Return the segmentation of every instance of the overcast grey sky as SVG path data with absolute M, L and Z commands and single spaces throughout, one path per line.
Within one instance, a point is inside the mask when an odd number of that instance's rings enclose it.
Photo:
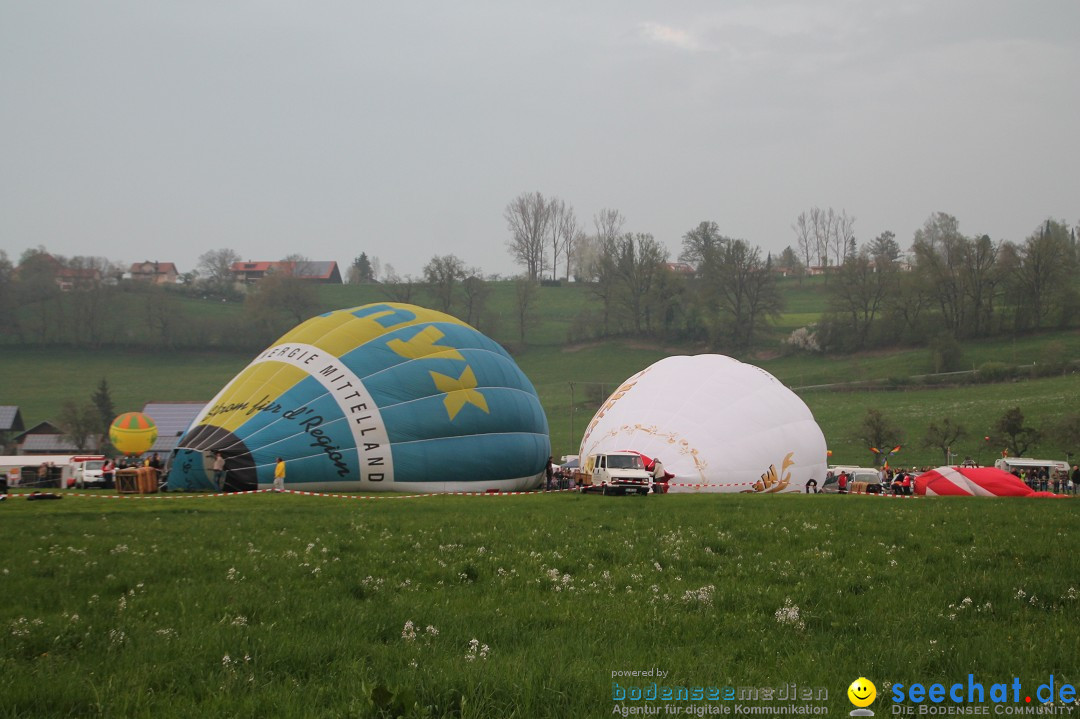
M 207 249 L 233 248 L 245 259 L 275 260 L 293 252 L 346 265 L 363 250 L 405 274 L 417 274 L 431 255 L 452 253 L 492 274 L 518 272 L 505 248 L 504 207 L 519 193 L 538 190 L 570 202 L 588 229 L 597 210 L 615 207 L 627 217 L 626 231 L 651 233 L 677 256 L 683 233 L 704 220 L 775 253 L 794 241 L 791 223 L 813 205 L 847 210 L 861 242 L 890 229 L 906 249 L 915 231 L 934 210 L 954 214 L 963 232 L 1019 242 L 1048 216 L 1074 224 L 1080 219 L 1080 7 L 1078 0 L 856 0 L 643 2 L 624 0 L 557 2 L 255 2 L 118 0 L 76 1 L 0 0 L 0 247 L 14 257 L 37 244 L 63 255 L 100 255 L 119 262 L 170 260 L 187 272 Z

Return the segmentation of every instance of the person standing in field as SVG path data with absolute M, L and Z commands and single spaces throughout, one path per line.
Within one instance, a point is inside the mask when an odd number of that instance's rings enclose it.
M 655 458 L 653 464 L 652 476 L 653 482 L 653 493 L 663 493 L 667 474 L 662 462 L 659 458 Z
M 102 475 L 104 487 L 111 488 L 114 486 L 114 477 L 116 466 L 112 459 L 106 458 L 103 464 L 102 471 Z
M 221 452 L 216 452 L 213 467 L 214 477 L 214 481 L 218 491 L 224 491 L 225 467 L 225 459 Z
M 275 491 L 280 492 L 284 491 L 284 483 L 286 475 L 286 466 L 283 458 L 277 457 L 274 473 L 273 487 Z

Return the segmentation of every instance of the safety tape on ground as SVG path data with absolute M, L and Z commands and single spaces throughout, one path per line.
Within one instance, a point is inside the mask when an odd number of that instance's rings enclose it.
M 59 497 L 69 497 L 120 500 L 154 500 L 203 499 L 219 497 L 231 497 L 270 493 L 358 500 L 385 500 L 419 498 L 442 496 L 467 496 L 474 497 L 539 495 L 572 492 L 578 492 L 581 487 L 563 489 L 520 491 L 423 493 L 415 494 L 346 494 L 287 489 L 281 490 L 265 489 L 230 492 L 215 492 L 211 493 L 193 492 L 182 492 L 143 494 L 136 493 L 124 494 L 107 494 L 76 492 L 65 492 L 55 495 Z M 669 487 L 715 488 L 720 487 L 751 486 L 757 483 L 715 484 L 695 484 L 669 483 Z M 848 492 L 854 495 L 909 499 L 915 498 L 919 495 L 899 495 L 862 492 Z M 0 495 L 0 499 L 13 498 L 28 498 L 34 496 L 32 492 L 12 492 L 5 495 Z
M 47 493 L 31 492 L 12 492 L 0 497 L 23 498 L 29 499 L 37 494 L 43 494 L 48 495 L 44 499 L 72 497 L 121 500 L 128 499 L 163 500 L 169 499 L 205 498 L 246 495 L 264 493 L 274 491 L 269 489 L 232 492 L 204 493 L 138 493 L 110 494 L 75 492 Z
M 192 493 L 182 492 L 146 494 L 133 493 L 129 494 L 105 494 L 74 492 L 55 493 L 55 497 L 71 497 L 120 500 L 157 500 L 206 498 L 238 496 L 268 493 L 364 500 L 387 499 L 401 499 L 443 496 L 503 496 L 538 495 L 578 491 L 574 489 L 564 489 L 521 491 L 427 493 L 413 494 L 358 495 L 286 489 L 285 490 L 265 489 L 230 492 L 202 493 Z M 33 492 L 14 492 L 7 494 L 0 494 L 0 498 L 29 498 L 35 496 Z
M 688 484 L 690 483 L 667 483 L 667 487 L 709 488 L 728 487 L 753 486 L 760 483 L 760 481 L 755 482 L 731 483 Z

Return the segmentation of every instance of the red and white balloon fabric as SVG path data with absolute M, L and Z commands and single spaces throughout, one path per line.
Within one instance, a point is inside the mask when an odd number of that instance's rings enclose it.
M 991 467 L 976 468 L 943 466 L 920 474 L 915 480 L 915 493 L 919 495 L 934 496 L 1046 497 L 1059 496 L 1049 492 L 1038 492 L 1033 490 L 1017 477 L 1005 471 Z

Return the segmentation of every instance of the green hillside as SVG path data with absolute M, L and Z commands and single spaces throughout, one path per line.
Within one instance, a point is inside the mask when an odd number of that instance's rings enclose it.
M 1001 448 L 985 446 L 982 438 L 1007 407 L 1020 406 L 1030 423 L 1045 430 L 1076 410 L 1080 394 L 1080 378 L 1073 374 L 1026 379 L 1043 364 L 1080 357 L 1080 330 L 1050 332 L 1007 339 L 969 341 L 962 345 L 962 366 L 974 370 L 989 361 L 1028 366 L 1020 370 L 1021 381 L 959 386 L 928 386 L 914 377 L 934 371 L 930 350 L 918 347 L 830 356 L 803 353 L 783 356 L 778 339 L 794 328 L 818 320 L 825 307 L 824 285 L 812 278 L 801 284 L 793 280 L 783 283 L 788 313 L 779 318 L 776 331 L 751 356 L 739 358 L 761 366 L 798 391 L 818 418 L 837 463 L 866 463 L 871 457 L 854 435 L 867 408 L 877 408 L 896 420 L 907 432 L 902 464 L 939 464 L 938 452 L 918 446 L 929 421 L 949 416 L 967 427 L 969 437 L 958 442 L 957 452 L 986 460 Z M 664 356 L 705 352 L 705 346 L 632 337 L 569 342 L 580 314 L 597 303 L 585 286 L 537 287 L 534 317 L 522 344 L 515 316 L 516 300 L 513 282 L 494 283 L 479 328 L 508 347 L 537 389 L 549 418 L 554 455 L 575 454 L 581 433 L 599 404 L 621 381 Z M 0 404 L 18 405 L 27 424 L 56 418 L 65 400 L 86 401 L 102 378 L 108 381 L 117 411 L 139 409 L 148 401 L 208 400 L 253 357 L 254 351 L 90 349 L 64 347 L 30 348 L 6 345 L 0 353 Z M 376 285 L 321 286 L 318 312 L 388 299 L 387 289 Z M 238 322 L 243 319 L 243 304 L 183 297 L 178 303 L 178 313 Z M 1063 457 L 1068 449 L 1049 437 L 1039 447 L 1037 453 Z M 849 383 L 887 381 L 892 390 Z M 430 305 L 429 298 L 418 292 L 413 301 Z M 132 325 L 138 325 L 136 309 L 130 308 Z

